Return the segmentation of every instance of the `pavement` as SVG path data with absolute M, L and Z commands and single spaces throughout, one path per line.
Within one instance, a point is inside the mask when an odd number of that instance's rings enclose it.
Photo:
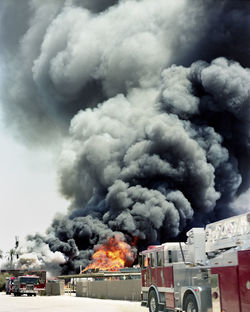
M 74 293 L 71 296 L 67 294 L 63 296 L 43 296 L 29 297 L 25 295 L 19 297 L 15 297 L 12 295 L 7 295 L 4 293 L 0 293 L 0 312 L 81 312 L 148 312 L 148 309 L 144 307 L 141 307 L 140 302 L 120 301 L 116 300 L 98 299 L 86 298 L 80 297 L 75 297 Z

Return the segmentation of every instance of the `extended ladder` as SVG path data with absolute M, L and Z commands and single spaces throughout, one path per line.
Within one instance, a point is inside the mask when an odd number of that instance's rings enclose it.
M 246 213 L 244 214 L 232 217 L 219 221 L 212 223 L 207 225 L 205 230 L 206 232 L 206 252 L 213 252 L 238 246 L 242 249 L 250 248 L 250 213 Z

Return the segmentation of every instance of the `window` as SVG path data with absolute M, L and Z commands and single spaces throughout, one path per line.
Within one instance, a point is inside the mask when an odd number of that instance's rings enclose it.
M 20 277 L 20 283 L 23 284 L 38 284 L 38 278 L 28 277 Z
M 151 253 L 150 255 L 151 267 L 155 267 L 155 253 Z
M 143 267 L 143 258 L 144 256 L 140 254 L 139 253 L 138 262 L 139 266 L 142 267 Z
M 165 250 L 164 253 L 164 266 L 166 266 L 168 264 L 175 263 L 173 262 L 178 262 L 178 251 L 180 254 L 180 251 L 176 250 Z
M 145 268 L 147 268 L 149 266 L 149 262 L 148 259 L 149 261 L 148 255 L 144 255 L 143 257 L 144 259 L 143 263 Z
M 159 251 L 156 253 L 157 261 L 157 267 L 161 267 L 163 264 L 163 251 Z
M 166 250 L 164 253 L 165 259 L 164 260 L 164 264 L 165 266 L 170 263 L 172 263 L 172 251 L 170 250 Z

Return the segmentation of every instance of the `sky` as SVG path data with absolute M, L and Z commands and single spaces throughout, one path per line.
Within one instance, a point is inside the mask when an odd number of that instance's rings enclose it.
M 31 233 L 39 232 L 44 233 L 54 216 L 58 212 L 65 213 L 68 203 L 59 193 L 57 187 L 57 177 L 55 167 L 56 159 L 51 152 L 40 149 L 30 149 L 13 138 L 4 124 L 0 114 L 0 144 L 1 148 L 0 157 L 0 190 L 1 188 L 0 199 L 1 206 L 0 213 L 0 249 L 6 253 L 9 250 L 15 246 L 15 236 L 19 237 L 20 243 L 24 242 L 26 236 Z
M 56 270 L 62 273 L 76 272 L 80 265 L 87 266 L 94 251 L 101 244 L 107 244 L 112 236 L 131 245 L 135 261 L 138 252 L 150 245 L 173 240 L 185 239 L 185 233 L 192 227 L 200 227 L 214 221 L 247 211 L 250 185 L 250 82 L 249 39 L 250 1 L 154 0 L 68 0 L 52 1 L 27 0 L 17 1 L 1 0 L 0 5 L 0 79 L 2 116 L 0 141 L 1 147 L 0 163 L 1 177 L 1 248 L 5 250 L 13 246 L 16 234 L 23 240 L 26 234 L 31 234 L 24 243 L 23 256 L 36 257 L 35 265 Z

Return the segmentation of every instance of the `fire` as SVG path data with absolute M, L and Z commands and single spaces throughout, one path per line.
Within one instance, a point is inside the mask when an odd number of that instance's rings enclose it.
M 81 272 L 84 272 L 89 269 L 96 269 L 108 271 L 117 271 L 122 268 L 126 266 L 131 266 L 135 259 L 136 255 L 129 244 L 121 240 L 121 236 L 117 235 L 116 236 L 108 238 L 107 242 L 97 247 L 92 257 L 92 262 Z

